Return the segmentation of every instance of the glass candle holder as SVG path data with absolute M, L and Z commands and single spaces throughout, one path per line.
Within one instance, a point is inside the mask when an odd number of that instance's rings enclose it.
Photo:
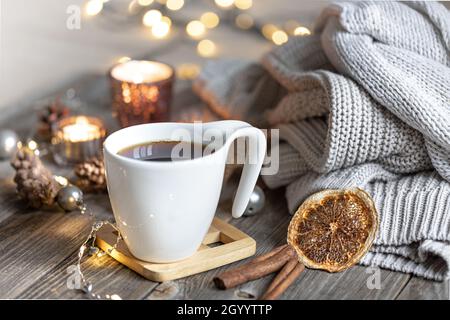
M 133 60 L 117 65 L 111 69 L 110 76 L 112 95 L 112 103 L 114 114 L 122 127 L 152 122 L 161 122 L 170 120 L 170 106 L 172 98 L 172 89 L 175 77 L 174 69 L 169 65 L 153 61 L 140 61 Z
M 94 157 L 98 158 L 102 156 L 102 146 L 106 133 L 105 127 L 100 119 L 92 117 L 82 116 L 71 116 L 58 121 L 53 131 L 52 144 L 53 156 L 56 163 L 62 165 L 74 164 L 82 162 Z

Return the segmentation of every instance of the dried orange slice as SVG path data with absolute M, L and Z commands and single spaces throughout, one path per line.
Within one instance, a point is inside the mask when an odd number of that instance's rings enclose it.
M 310 196 L 299 208 L 291 220 L 288 230 L 288 243 L 296 250 L 300 262 L 309 268 L 326 270 L 330 272 L 337 272 L 345 270 L 355 264 L 363 257 L 370 247 L 375 237 L 378 227 L 378 215 L 372 198 L 363 190 L 357 188 L 345 190 L 326 190 Z

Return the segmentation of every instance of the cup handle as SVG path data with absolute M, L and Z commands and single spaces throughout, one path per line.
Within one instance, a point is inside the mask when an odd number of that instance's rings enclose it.
M 262 167 L 266 151 L 266 145 L 267 145 L 265 136 L 260 129 L 247 125 L 249 126 L 237 129 L 233 132 L 227 140 L 228 148 L 236 138 L 244 137 L 248 138 L 247 151 L 246 158 L 242 174 L 232 207 L 232 215 L 235 219 L 241 217 L 246 208 L 257 181 L 260 171 Z

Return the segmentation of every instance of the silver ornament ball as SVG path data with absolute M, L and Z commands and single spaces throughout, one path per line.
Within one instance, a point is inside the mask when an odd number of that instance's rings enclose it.
M 263 190 L 258 186 L 256 186 L 250 197 L 249 202 L 245 210 L 243 215 L 246 216 L 252 216 L 262 210 L 265 204 L 265 195 Z
M 18 147 L 19 138 L 17 134 L 13 131 L 8 129 L 1 129 L 0 132 L 0 160 L 3 160 L 11 158 L 17 149 Z
M 57 202 L 61 208 L 62 208 L 66 211 L 73 211 L 79 209 L 83 202 L 83 193 L 78 187 L 71 185 L 60 189 L 57 195 Z

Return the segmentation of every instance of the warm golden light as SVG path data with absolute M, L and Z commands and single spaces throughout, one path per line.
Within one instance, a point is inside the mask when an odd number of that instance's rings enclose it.
M 202 22 L 197 20 L 192 20 L 194 21 L 189 22 L 186 27 L 186 31 L 188 35 L 194 38 L 198 38 L 205 34 L 205 26 Z
M 241 14 L 240 14 L 236 17 L 235 22 L 238 27 L 242 29 L 248 29 L 252 27 L 254 23 L 253 17 L 252 16 L 248 14 L 243 13 Z
M 272 24 L 267 24 L 263 26 L 262 31 L 263 34 L 265 38 L 269 39 L 267 40 L 272 40 L 272 36 L 274 32 L 278 30 L 278 27 Z
M 144 14 L 143 19 L 143 24 L 148 27 L 151 27 L 161 20 L 162 15 L 160 11 L 158 10 L 153 10 L 150 10 Z
M 163 22 L 169 25 L 170 27 L 172 24 L 172 22 L 170 18 L 166 16 L 162 16 L 160 20 L 162 21 L 160 22 Z
M 217 5 L 223 8 L 227 8 L 231 7 L 234 3 L 234 0 L 215 0 L 216 5 Z
M 138 4 L 141 6 L 148 6 L 152 4 L 153 2 L 153 0 L 138 0 Z
M 297 36 L 306 36 L 311 34 L 311 32 L 308 28 L 301 26 L 299 27 L 297 27 L 294 31 L 294 35 Z
M 28 142 L 27 146 L 30 150 L 35 151 L 38 147 L 38 145 L 36 141 L 32 140 L 31 140 L 29 141 Z
M 173 72 L 169 66 L 165 64 L 153 61 L 140 61 L 133 60 L 120 64 L 114 67 L 111 72 L 111 76 L 116 80 L 121 81 L 127 83 L 127 82 L 136 84 L 145 83 L 156 82 L 168 79 L 172 76 Z
M 179 65 L 177 69 L 177 76 L 179 79 L 186 80 L 191 80 L 195 78 L 199 75 L 200 71 L 201 70 L 199 65 L 192 63 L 185 63 L 180 65 Z
M 162 20 L 161 20 L 152 26 L 152 35 L 157 38 L 162 38 L 166 37 L 169 34 L 170 30 L 170 24 Z
M 201 16 L 200 20 L 205 26 L 205 27 L 210 29 L 214 28 L 219 24 L 220 20 L 219 16 L 216 13 L 212 12 L 206 12 Z
M 75 142 L 82 142 L 97 139 L 101 137 L 101 128 L 94 124 L 89 122 L 87 118 L 82 116 L 76 117 L 75 123 L 66 126 L 62 128 L 63 139 L 66 141 Z
M 177 10 L 181 9 L 184 5 L 184 0 L 167 0 L 166 3 L 166 7 L 170 10 L 176 11 Z
M 234 3 L 237 8 L 242 10 L 246 10 L 252 7 L 253 3 L 253 1 L 251 0 L 235 0 Z
M 200 56 L 205 57 L 211 57 L 215 56 L 217 49 L 215 43 L 212 41 L 207 39 L 203 39 L 205 40 L 200 41 L 197 46 L 197 51 Z
M 122 56 L 124 57 L 121 57 L 116 61 L 121 64 L 121 63 L 125 63 L 131 60 L 131 58 L 126 56 Z
M 272 41 L 277 45 L 281 45 L 287 42 L 288 40 L 288 36 L 285 31 L 280 30 L 276 30 L 272 35 Z
M 103 0 L 90 0 L 86 3 L 85 8 L 85 13 L 89 16 L 94 16 L 98 14 L 102 11 L 103 7 Z

